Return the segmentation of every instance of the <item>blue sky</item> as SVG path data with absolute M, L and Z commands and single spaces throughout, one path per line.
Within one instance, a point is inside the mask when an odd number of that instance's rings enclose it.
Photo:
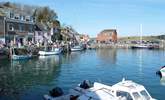
M 95 37 L 98 33 L 104 29 L 112 29 L 116 28 L 118 33 L 118 36 L 135 36 L 140 35 L 140 24 L 144 25 L 143 26 L 143 35 L 155 35 L 164 34 L 165 32 L 165 0 L 9 0 L 9 1 L 17 3 L 25 4 L 30 5 L 44 6 L 48 6 L 52 9 L 58 14 L 58 18 L 61 22 L 63 24 L 71 25 L 76 30 L 80 33 L 84 33 L 88 34 L 92 37 Z M 1 0 L 4 1 L 8 1 L 6 0 Z

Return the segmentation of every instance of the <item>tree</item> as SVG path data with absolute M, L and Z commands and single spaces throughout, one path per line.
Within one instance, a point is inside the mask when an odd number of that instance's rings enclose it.
M 38 8 L 35 10 L 33 15 L 35 16 L 36 22 L 38 22 L 46 24 L 53 22 L 51 21 L 56 21 L 57 17 L 57 16 L 56 12 L 55 12 L 48 7 L 41 7 L 43 8 Z
M 51 38 L 54 43 L 56 40 L 63 40 L 63 38 L 61 34 L 60 23 L 58 20 L 53 20 L 55 21 L 52 21 L 53 30 L 53 34 Z

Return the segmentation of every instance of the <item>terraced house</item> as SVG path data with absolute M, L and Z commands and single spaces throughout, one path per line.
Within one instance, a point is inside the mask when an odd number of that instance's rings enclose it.
M 2 41 L 6 43 L 10 43 L 11 40 L 13 40 L 15 44 L 16 43 L 20 42 L 22 45 L 29 41 L 34 41 L 34 26 L 35 26 L 34 22 L 34 18 L 32 17 L 32 13 L 22 9 L 19 9 L 11 7 L 6 7 L 1 5 L 0 8 L 0 14 L 1 12 L 0 17 L 0 41 Z

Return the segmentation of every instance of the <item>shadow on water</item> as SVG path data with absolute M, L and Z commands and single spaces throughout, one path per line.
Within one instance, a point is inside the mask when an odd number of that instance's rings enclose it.
M 9 61 L 3 62 L 5 66 L 1 66 L 0 69 L 0 99 L 15 99 L 17 100 L 20 96 L 22 92 L 22 91 L 27 90 L 35 86 L 47 84 L 53 80 L 54 78 L 58 77 L 58 75 L 60 72 L 59 68 L 60 70 L 61 61 L 60 56 L 56 55 L 55 56 L 39 57 L 39 59 L 26 60 L 20 61 Z

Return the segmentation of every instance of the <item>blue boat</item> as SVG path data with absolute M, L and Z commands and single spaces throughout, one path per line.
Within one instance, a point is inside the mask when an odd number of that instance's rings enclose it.
M 14 49 L 17 49 L 15 48 L 11 48 L 11 52 L 10 50 L 11 56 L 11 60 L 22 60 L 31 59 L 32 57 L 32 55 L 27 53 L 25 54 L 20 54 L 18 53 L 16 54 Z M 26 49 L 25 48 L 25 50 L 26 50 Z
M 32 55 L 12 55 L 11 58 L 13 60 L 22 60 L 31 59 L 32 57 Z

